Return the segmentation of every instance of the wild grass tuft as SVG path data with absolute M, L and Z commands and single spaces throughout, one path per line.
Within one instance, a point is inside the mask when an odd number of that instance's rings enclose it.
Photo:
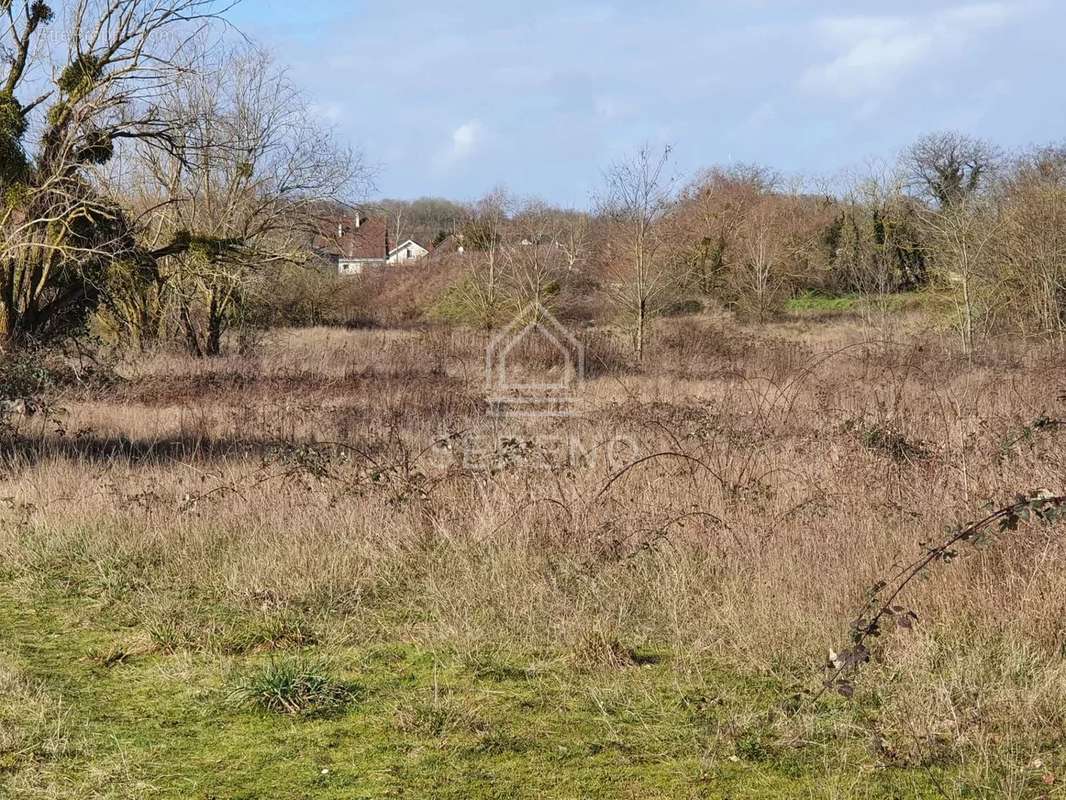
M 327 662 L 305 656 L 273 657 L 266 663 L 238 678 L 230 695 L 231 699 L 241 704 L 274 713 L 296 716 L 316 716 L 340 713 L 361 696 L 361 688 L 341 681 L 333 674 Z

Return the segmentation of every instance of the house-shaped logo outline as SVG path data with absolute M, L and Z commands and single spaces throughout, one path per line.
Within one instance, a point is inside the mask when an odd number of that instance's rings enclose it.
M 491 342 L 486 353 L 486 381 L 489 392 L 495 395 L 491 402 L 517 405 L 542 401 L 567 399 L 585 379 L 585 350 L 582 343 L 540 303 L 534 302 L 525 308 Z M 512 351 L 531 335 L 539 335 L 559 354 L 563 372 L 561 379 L 553 383 L 528 383 L 511 380 L 508 374 L 508 360 Z

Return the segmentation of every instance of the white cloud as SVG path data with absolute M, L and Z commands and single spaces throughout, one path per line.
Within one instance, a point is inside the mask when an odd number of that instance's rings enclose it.
M 900 33 L 888 35 L 872 35 L 858 40 L 843 54 L 830 62 L 812 67 L 805 72 L 802 78 L 803 87 L 812 91 L 829 93 L 849 97 L 857 96 L 876 89 L 886 83 L 892 83 L 929 58 L 935 51 L 936 39 L 930 33 Z
M 812 66 L 800 78 L 801 87 L 811 92 L 852 98 L 892 88 L 913 74 L 921 67 L 961 52 L 972 39 L 983 31 L 1001 25 L 1009 19 L 1011 11 L 1004 3 L 978 3 L 953 7 L 939 12 L 908 17 L 863 16 L 826 18 L 815 23 L 818 37 L 826 48 L 836 51 L 838 55 L 826 62 Z
M 455 164 L 466 160 L 475 155 L 484 140 L 485 128 L 477 118 L 463 123 L 452 132 L 450 144 L 443 156 L 442 160 L 446 166 Z
M 758 106 L 747 118 L 744 124 L 745 127 L 751 129 L 758 129 L 773 123 L 778 118 L 778 112 L 774 103 L 770 101 L 765 101 Z

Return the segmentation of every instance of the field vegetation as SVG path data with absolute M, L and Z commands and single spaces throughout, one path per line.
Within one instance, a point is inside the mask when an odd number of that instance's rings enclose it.
M 0 74 L 0 798 L 72 798 L 1050 798 L 1066 796 L 1066 578 L 1062 515 L 1066 502 L 1066 150 L 1055 146 L 1010 154 L 958 132 L 926 135 L 884 169 L 826 191 L 758 166 L 728 165 L 679 181 L 668 149 L 645 148 L 609 168 L 591 211 L 565 210 L 500 189 L 475 202 L 366 200 L 372 176 L 362 155 L 339 145 L 272 55 L 227 28 L 211 0 L 68 0 L 58 9 L 30 0 L 1 3 L 4 74 Z M 341 278 L 336 271 L 354 224 L 383 218 L 394 242 L 416 235 L 436 246 L 425 261 Z M 485 364 L 501 332 L 569 331 L 585 370 L 574 376 L 551 341 L 531 334 L 509 349 L 503 397 Z M 565 383 L 568 415 L 500 416 L 522 384 Z
M 943 340 L 921 333 L 921 316 L 900 314 L 898 338 L 873 342 L 854 317 L 810 322 L 805 315 L 754 328 L 706 316 L 668 320 L 639 368 L 593 337 L 581 413 L 572 419 L 499 422 L 486 414 L 481 361 L 486 334 L 441 328 L 412 331 L 295 330 L 266 336 L 257 355 L 205 360 L 164 352 L 117 363 L 112 381 L 66 384 L 56 397 L 63 413 L 12 418 L 6 445 L 0 617 L 4 624 L 0 780 L 14 797 L 486 796 L 1051 797 L 1058 789 L 1064 704 L 1063 545 L 1055 527 L 1025 522 L 935 568 L 898 600 L 918 617 L 872 642 L 870 663 L 827 691 L 829 651 L 843 652 L 870 586 L 946 532 L 1029 490 L 1062 485 L 1062 360 L 1054 350 L 1006 345 L 968 362 Z M 590 444 L 576 456 L 558 443 L 571 436 Z M 533 346 L 520 354 L 531 370 L 546 354 Z M 621 437 L 626 447 L 609 455 L 595 446 Z

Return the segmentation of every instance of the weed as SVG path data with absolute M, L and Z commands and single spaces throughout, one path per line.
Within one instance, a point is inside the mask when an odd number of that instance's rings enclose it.
M 914 463 L 928 460 L 931 456 L 930 450 L 923 442 L 910 442 L 902 432 L 890 425 L 873 424 L 864 428 L 862 432 L 862 440 L 865 447 L 869 450 L 883 454 L 898 463 Z
M 637 653 L 632 649 L 622 644 L 614 633 L 598 629 L 585 631 L 574 648 L 573 657 L 577 665 L 594 669 L 631 667 L 641 663 Z
M 324 661 L 301 656 L 272 658 L 265 664 L 239 678 L 230 694 L 230 698 L 243 704 L 271 712 L 295 716 L 315 716 L 339 713 L 360 697 L 361 691 L 359 687 L 339 681 Z

